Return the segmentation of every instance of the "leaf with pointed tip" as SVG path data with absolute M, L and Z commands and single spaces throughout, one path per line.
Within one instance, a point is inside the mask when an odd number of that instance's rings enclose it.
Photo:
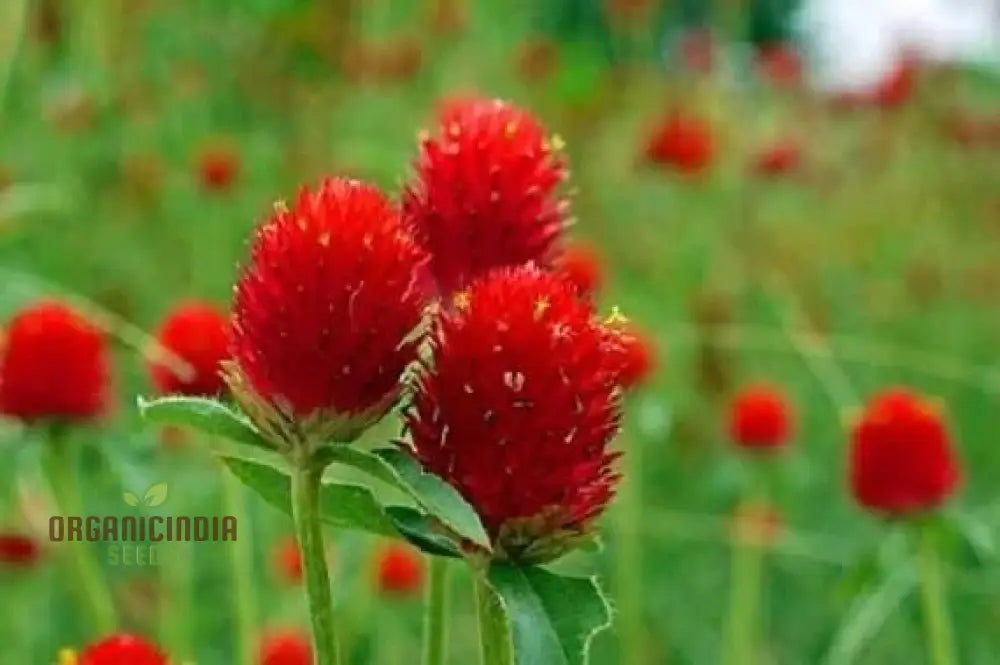
M 386 448 L 368 452 L 346 445 L 335 445 L 324 449 L 322 455 L 323 462 L 344 464 L 364 472 L 408 494 L 417 504 L 454 533 L 477 544 L 485 549 L 490 549 L 490 541 L 476 512 L 455 489 L 439 477 L 424 471 L 413 456 L 400 448 Z
M 325 482 L 321 485 L 319 497 L 319 512 L 322 521 L 337 528 L 357 530 L 388 537 L 403 537 L 423 551 L 434 555 L 459 556 L 456 544 L 433 527 L 432 522 L 416 510 L 402 506 L 381 506 L 368 488 L 357 485 Z M 242 482 L 252 488 L 268 503 L 291 516 L 291 479 L 285 471 L 270 465 L 235 457 L 222 456 L 221 460 Z
M 127 491 L 123 493 L 123 499 L 127 505 L 134 507 L 139 505 L 140 499 L 133 493 Z
M 609 606 L 595 579 L 562 576 L 539 567 L 521 566 L 506 562 L 494 562 L 488 570 L 488 580 L 491 587 L 501 600 L 509 622 L 514 652 L 514 665 L 587 665 L 590 642 L 597 633 L 610 626 L 611 618 Z
M 246 417 L 234 411 L 222 403 L 208 398 L 180 396 L 165 397 L 148 400 L 140 396 L 137 401 L 140 413 L 147 421 L 160 424 L 185 426 L 213 436 L 223 437 L 236 442 L 270 450 L 275 449 L 258 432 Z

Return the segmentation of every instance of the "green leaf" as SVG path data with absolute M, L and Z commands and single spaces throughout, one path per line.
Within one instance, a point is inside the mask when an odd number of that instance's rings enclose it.
M 123 493 L 123 499 L 126 504 L 130 506 L 134 507 L 139 505 L 139 499 L 136 495 L 131 492 L 127 491 Z
M 323 450 L 324 462 L 344 464 L 364 472 L 404 492 L 431 515 L 456 534 L 488 549 L 491 542 L 475 511 L 454 488 L 437 476 L 423 471 L 410 453 L 398 448 L 389 448 L 368 452 L 346 445 L 335 445 Z
M 456 556 L 460 554 L 454 541 L 434 528 L 433 523 L 416 510 L 402 506 L 382 507 L 368 488 L 352 484 L 324 483 L 320 487 L 319 510 L 322 521 L 336 528 L 356 530 L 389 537 L 403 537 L 423 551 L 433 555 Z M 291 516 L 291 479 L 285 471 L 274 466 L 237 457 L 222 456 L 221 460 L 243 483 L 249 486 L 271 505 Z
M 147 400 L 139 396 L 138 405 L 141 414 L 147 421 L 160 424 L 186 426 L 210 435 L 223 437 L 236 442 L 271 450 L 275 449 L 257 431 L 246 417 L 235 412 L 225 405 L 215 400 L 196 397 L 173 396 Z
M 596 634 L 611 625 L 610 610 L 595 578 L 564 577 L 538 567 L 526 567 L 504 562 L 493 562 L 488 572 L 489 583 L 502 600 L 511 629 L 515 665 L 585 665 L 588 661 L 589 643 Z

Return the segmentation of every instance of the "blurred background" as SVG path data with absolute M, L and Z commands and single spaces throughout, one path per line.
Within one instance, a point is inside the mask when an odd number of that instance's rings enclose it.
M 347 174 L 375 182 L 395 195 L 410 174 L 420 130 L 431 126 L 442 98 L 470 94 L 502 97 L 532 110 L 567 144 L 574 222 L 568 241 L 598 283 L 602 311 L 617 307 L 643 332 L 654 361 L 642 388 L 629 397 L 623 435 L 625 484 L 604 523 L 605 549 L 559 562 L 567 572 L 600 572 L 617 618 L 593 643 L 594 665 L 702 664 L 719 662 L 729 586 L 729 549 L 734 524 L 749 519 L 766 537 L 763 663 L 924 663 L 919 612 L 914 592 L 890 579 L 899 543 L 853 505 L 845 486 L 845 419 L 875 390 L 902 383 L 942 399 L 969 476 L 952 510 L 977 524 L 973 537 L 957 538 L 951 558 L 951 605 L 962 664 L 1000 663 L 1000 566 L 988 555 L 1000 529 L 998 419 L 1000 387 L 1000 9 L 994 0 L 550 0 L 0 0 L 0 328 L 17 309 L 45 295 L 69 296 L 107 325 L 116 339 L 117 412 L 108 423 L 72 434 L 81 451 L 87 513 L 125 515 L 122 493 L 167 483 L 170 514 L 220 514 L 218 473 L 198 440 L 139 423 L 133 397 L 149 392 L 143 337 L 181 300 L 198 297 L 225 307 L 248 234 L 276 202 L 326 174 Z M 0 532 L 30 536 L 35 546 L 0 561 L 0 664 L 53 664 L 62 646 L 82 647 L 90 638 L 46 532 L 50 501 L 39 470 L 37 434 L 9 422 L 0 427 Z M 155 565 L 114 565 L 94 546 L 127 628 L 156 639 L 182 661 L 219 665 L 234 663 L 225 544 L 165 544 Z M 420 649 L 421 560 L 364 535 L 326 532 L 352 664 L 411 665 Z M 790 452 L 767 468 L 773 502 L 750 516 L 732 510 L 751 470 L 727 443 L 726 408 L 734 390 L 759 379 L 782 386 L 795 404 L 798 424 Z M 247 492 L 254 603 L 261 634 L 307 625 L 289 519 Z M 461 571 L 454 576 L 453 664 L 477 663 L 470 586 Z M 391 418 L 367 440 L 382 443 L 397 433 Z

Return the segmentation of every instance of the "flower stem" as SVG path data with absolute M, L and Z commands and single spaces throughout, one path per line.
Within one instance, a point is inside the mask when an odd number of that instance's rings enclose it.
M 64 546 L 68 553 L 68 561 L 74 576 L 80 603 L 87 609 L 95 636 L 103 636 L 113 633 L 117 624 L 117 617 L 109 591 L 94 560 L 89 554 L 86 542 L 65 542 Z M 63 445 L 57 433 L 52 433 L 47 442 L 50 479 L 55 500 L 59 510 L 63 515 L 84 517 L 79 490 L 76 465 L 77 449 L 72 445 Z
M 952 665 L 956 662 L 954 656 L 955 651 L 953 637 L 947 607 L 946 593 L 941 561 L 937 549 L 932 528 L 928 525 L 923 528 L 920 534 L 920 550 L 918 556 L 920 570 L 923 612 L 925 621 L 925 634 L 929 660 L 932 665 Z
M 449 592 L 448 560 L 443 557 L 430 557 L 429 576 L 425 602 L 424 630 L 423 643 L 423 665 L 444 665 L 447 657 L 446 647 L 448 634 Z
M 296 532 L 303 561 L 305 582 L 309 604 L 313 644 L 315 653 L 316 665 L 339 665 L 340 660 L 338 639 L 334 622 L 332 598 L 319 517 L 318 500 L 322 467 L 310 461 L 303 461 L 292 474 L 292 505 Z
M 227 550 L 229 555 L 231 580 L 233 587 L 232 598 L 236 621 L 236 651 L 239 665 L 251 665 L 255 664 L 254 645 L 255 615 L 256 611 L 253 592 L 254 588 L 252 564 L 252 538 L 249 521 L 246 514 L 243 489 L 239 480 L 226 470 L 222 470 L 223 500 L 224 514 L 235 517 L 240 529 L 236 541 L 229 544 Z
M 488 584 L 484 574 L 475 578 L 475 592 L 481 651 L 482 665 L 509 665 L 513 664 L 512 655 L 512 648 L 507 620 L 500 600 Z
M 731 551 L 731 588 L 728 631 L 729 663 L 733 665 L 753 665 L 756 661 L 761 579 L 763 568 L 763 551 L 761 545 L 750 534 L 742 533 L 743 529 L 737 524 Z

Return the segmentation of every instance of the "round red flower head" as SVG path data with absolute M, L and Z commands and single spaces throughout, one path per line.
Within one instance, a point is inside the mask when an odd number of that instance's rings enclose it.
M 429 297 L 423 272 L 427 257 L 403 225 L 398 212 L 377 189 L 352 179 L 327 179 L 316 190 L 303 190 L 292 209 L 281 208 L 256 232 L 250 261 L 234 291 L 231 352 L 234 362 L 227 364 L 226 378 L 235 397 L 258 427 L 272 440 L 283 446 L 292 439 L 349 441 L 383 415 L 400 394 L 402 372 L 416 357 L 422 320 Z
M 936 404 L 904 389 L 894 389 L 876 396 L 868 405 L 853 430 L 849 469 L 852 492 L 859 504 L 877 513 L 898 517 L 935 509 L 951 496 L 961 481 L 961 469 L 940 410 Z
M 776 177 L 794 172 L 801 166 L 802 158 L 802 150 L 797 142 L 786 139 L 765 147 L 756 155 L 752 164 L 753 170 L 757 175 L 768 177 Z
M 96 419 L 106 411 L 109 394 L 109 363 L 105 337 L 102 332 L 65 304 L 48 300 L 18 313 L 10 323 L 0 349 L 0 412 L 27 422 L 46 420 L 80 421 Z
M 41 556 L 41 550 L 37 542 L 27 535 L 15 533 L 0 533 L 0 565 L 15 566 L 27 568 L 37 563 Z
M 559 155 L 560 139 L 547 137 L 544 127 L 528 112 L 501 100 L 459 99 L 446 104 L 440 116 L 440 127 L 435 135 L 422 138 L 413 181 L 403 193 L 403 214 L 431 255 L 431 271 L 441 294 L 452 294 L 493 268 L 515 266 L 530 262 L 546 265 L 552 261 L 555 244 L 564 226 L 569 203 L 558 195 L 558 186 L 569 177 L 563 160 Z
M 223 192 L 230 189 L 238 177 L 240 165 L 238 153 L 230 146 L 219 144 L 203 150 L 198 157 L 198 175 L 202 186 L 206 191 L 215 192 Z
M 80 665 L 167 665 L 167 657 L 150 643 L 139 637 L 126 634 L 118 634 L 110 637 L 85 649 L 80 658 Z
M 411 547 L 395 542 L 390 542 L 378 550 L 376 557 L 376 580 L 378 591 L 384 595 L 389 595 L 399 597 L 417 595 L 422 587 L 424 576 L 424 563 L 420 554 Z
M 225 386 L 221 372 L 221 365 L 229 356 L 229 344 L 230 340 L 228 319 L 217 309 L 207 303 L 191 302 L 180 305 L 164 321 L 157 335 L 159 344 L 185 363 L 186 367 L 172 367 L 160 362 L 150 364 L 150 371 L 153 382 L 161 393 L 197 396 L 210 396 L 220 394 Z
M 432 337 L 432 351 L 417 380 L 416 394 L 405 418 L 415 451 L 424 467 L 452 484 L 477 511 L 491 539 L 493 557 L 540 562 L 556 557 L 587 536 L 591 525 L 609 503 L 619 478 L 612 468 L 617 455 L 608 449 L 620 423 L 619 391 L 607 357 L 615 342 L 595 319 L 592 306 L 557 276 L 526 267 L 494 271 L 456 296 L 455 307 L 443 312 Z
M 284 582 L 291 584 L 296 584 L 301 582 L 303 578 L 303 564 L 301 551 L 295 537 L 287 537 L 276 544 L 273 553 L 273 566 L 279 578 Z
M 589 245 L 580 243 L 575 243 L 567 246 L 555 262 L 555 272 L 573 286 L 582 297 L 592 297 L 596 295 L 602 286 L 604 272 L 601 258 L 596 249 Z
M 309 640 L 305 634 L 291 630 L 274 633 L 265 637 L 261 644 L 260 655 L 260 665 L 313 665 L 312 651 Z
M 697 117 L 686 115 L 678 111 L 672 111 L 654 127 L 647 139 L 645 150 L 646 161 L 655 165 L 671 167 L 683 174 L 692 176 L 702 174 L 711 164 L 714 152 L 714 141 L 711 128 L 708 123 Z
M 731 440 L 737 447 L 752 451 L 775 451 L 785 448 L 792 432 L 794 418 L 792 408 L 786 395 L 776 387 L 766 384 L 758 384 L 746 388 L 735 397 L 730 406 L 730 420 L 729 424 Z

